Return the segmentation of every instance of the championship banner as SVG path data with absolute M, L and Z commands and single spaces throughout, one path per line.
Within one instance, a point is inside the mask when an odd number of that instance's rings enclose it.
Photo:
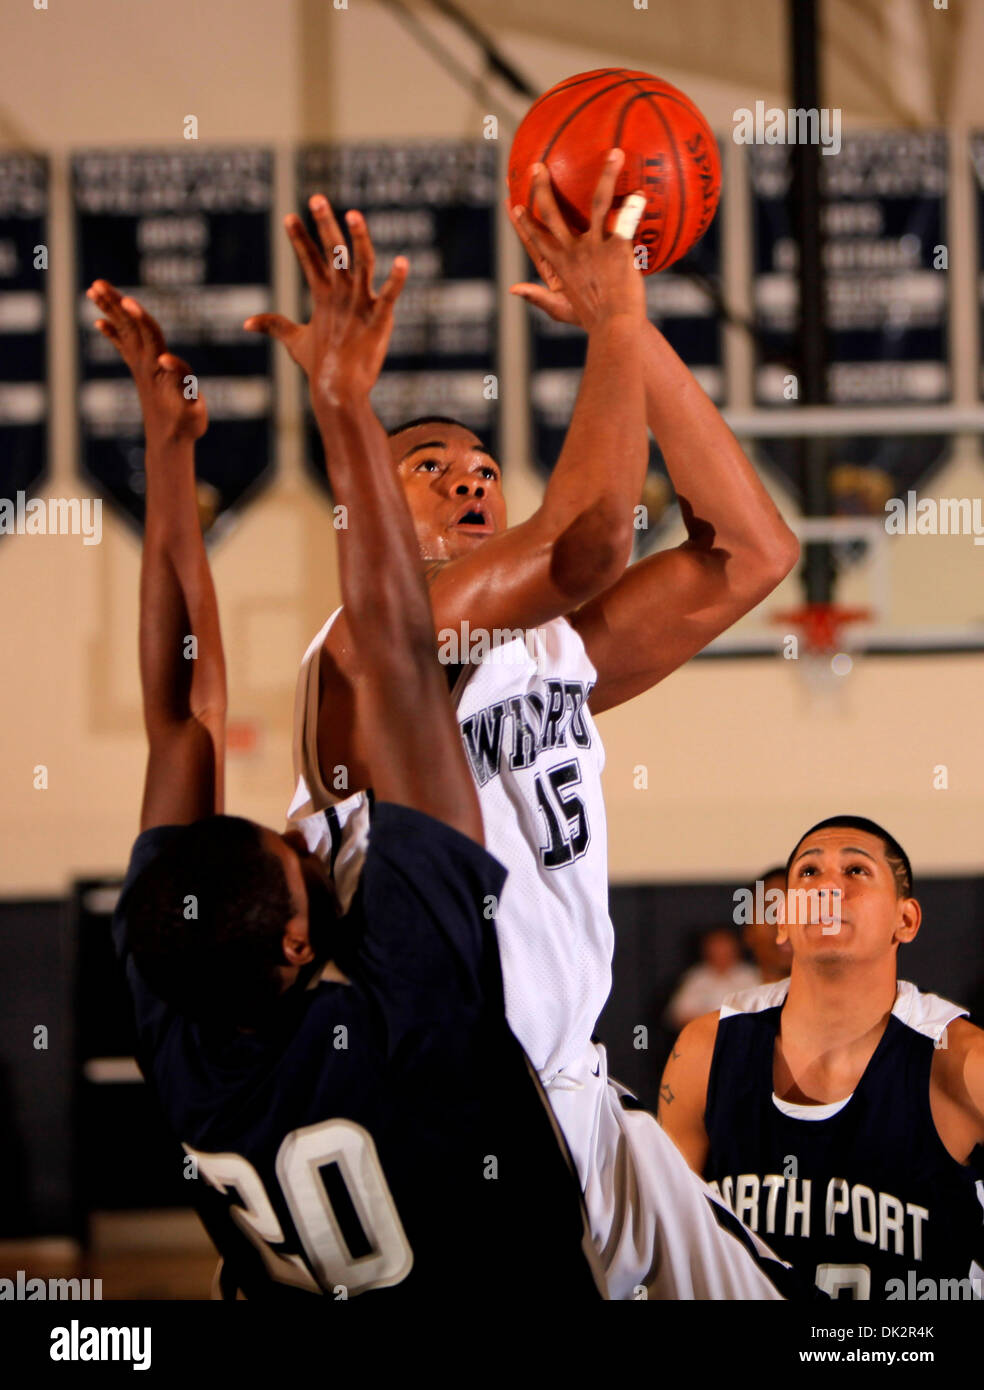
M 451 416 L 470 426 L 497 457 L 499 436 L 496 361 L 495 207 L 497 195 L 496 147 L 485 141 L 418 141 L 401 144 L 347 144 L 306 147 L 299 152 L 297 168 L 298 207 L 317 241 L 307 204 L 313 194 L 324 193 L 345 232 L 344 212 L 354 209 L 364 214 L 377 256 L 375 286 L 378 290 L 397 255 L 407 255 L 411 270 L 395 311 L 393 333 L 383 372 L 371 398 L 386 428 L 426 413 Z M 306 462 L 313 475 L 327 487 L 321 440 L 306 400 Z M 303 316 L 307 317 L 309 301 L 305 285 Z
M 13 501 L 21 494 L 28 497 L 37 491 L 46 474 L 48 445 L 46 361 L 48 260 L 49 251 L 46 227 L 48 206 L 48 167 L 45 159 L 29 154 L 0 155 L 0 497 Z
M 947 141 L 941 132 L 875 131 L 844 136 L 839 153 L 820 159 L 824 195 L 826 292 L 829 330 L 828 399 L 832 405 L 935 405 L 949 401 L 952 387 L 948 354 Z M 748 147 L 753 203 L 754 255 L 754 305 L 758 353 L 754 390 L 760 406 L 793 406 L 800 397 L 793 366 L 798 300 L 795 245 L 788 208 L 792 169 L 789 146 L 760 144 Z M 830 444 L 835 511 L 866 511 L 875 494 L 887 496 L 923 481 L 944 459 L 948 441 L 942 436 L 833 438 Z M 798 488 L 797 445 L 781 440 L 761 441 L 760 450 Z
M 81 153 L 73 159 L 73 190 L 78 248 L 79 400 L 81 468 L 126 516 L 142 527 L 144 507 L 143 431 L 135 386 L 114 347 L 92 328 L 95 313 L 84 292 L 95 278 L 105 278 L 136 298 L 159 320 L 170 351 L 189 362 L 208 406 L 209 429 L 196 446 L 200 509 L 206 530 L 227 510 L 246 501 L 273 469 L 272 342 L 241 327 L 247 316 L 271 310 L 270 210 L 272 205 L 272 155 L 263 150 L 215 149 L 198 152 L 100 151 Z
M 719 310 L 721 264 L 719 215 L 688 254 L 667 270 L 646 278 L 647 317 L 655 323 L 716 405 L 723 405 L 725 389 L 723 362 L 722 320 Z M 533 456 L 539 471 L 548 477 L 561 451 L 574 408 L 586 354 L 586 336 L 580 328 L 555 321 L 540 310 L 531 311 L 531 355 Z M 647 525 L 638 531 L 638 548 L 643 551 L 664 529 L 660 523 L 669 519 L 674 493 L 655 441 L 650 438 L 650 469 L 643 498 Z M 539 277 L 530 262 L 525 277 L 535 283 Z

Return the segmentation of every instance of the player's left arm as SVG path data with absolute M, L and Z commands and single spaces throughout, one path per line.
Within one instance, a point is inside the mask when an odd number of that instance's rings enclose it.
M 599 675 L 590 703 L 593 713 L 617 705 L 648 689 L 689 659 L 763 599 L 790 572 L 799 555 L 798 542 L 778 512 L 749 461 L 713 403 L 655 325 L 648 322 L 643 327 L 643 369 L 647 423 L 657 441 L 677 494 L 689 538 L 680 546 L 632 565 L 612 586 L 582 606 L 572 617 Z M 521 221 L 512 219 L 546 286 L 522 283 L 512 290 L 559 321 L 580 324 L 580 317 L 561 280 Z M 552 204 L 544 189 L 544 207 Z
M 133 375 L 140 399 L 145 429 L 146 509 L 140 587 L 139 654 L 148 755 L 140 829 L 186 823 L 222 811 L 226 700 L 226 679 L 217 604 L 200 525 L 195 482 L 194 446 L 207 427 L 206 405 L 199 393 L 187 398 L 184 384 L 192 374 L 189 365 L 168 352 L 160 326 L 134 299 L 122 296 L 107 281 L 97 280 L 87 293 L 103 315 L 95 325 L 115 346 Z
M 631 566 L 614 585 L 578 610 L 571 618 L 599 675 L 590 703 L 594 713 L 632 699 L 678 668 L 767 596 L 791 570 L 799 555 L 799 545 L 727 425 L 698 382 L 652 323 L 646 325 L 644 364 L 648 422 L 660 447 L 678 497 L 689 538 L 678 547 L 651 556 Z
M 934 1055 L 933 1078 L 933 1112 L 938 1131 L 945 1145 L 960 1161 L 964 1161 L 975 1146 L 984 1142 L 984 1032 L 964 1018 L 957 1018 L 947 1025 Z

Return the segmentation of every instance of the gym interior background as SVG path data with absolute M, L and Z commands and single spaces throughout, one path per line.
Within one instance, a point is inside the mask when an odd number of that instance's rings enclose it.
M 136 830 L 145 755 L 136 658 L 139 536 L 105 464 L 119 398 L 102 392 L 80 289 L 94 273 L 126 283 L 98 193 L 133 176 L 90 156 L 243 152 L 260 231 L 247 289 L 296 317 L 301 289 L 281 223 L 334 149 L 336 171 L 379 170 L 372 194 L 381 204 L 419 158 L 412 149 L 474 148 L 463 163 L 481 173 L 458 200 L 483 214 L 489 261 L 442 301 L 449 248 L 418 246 L 424 314 L 445 304 L 445 331 L 424 339 L 440 366 L 413 379 L 421 404 L 442 407 L 494 372 L 497 393 L 485 413 L 500 458 L 512 522 L 536 508 L 571 378 L 560 346 L 506 290 L 527 272 L 498 200 L 511 133 L 530 101 L 495 72 L 472 35 L 428 5 L 318 0 L 174 0 L 165 8 L 98 0 L 36 10 L 26 1 L 5 11 L 0 159 L 38 157 L 48 268 L 28 307 L 0 316 L 1 377 L 24 387 L 25 332 L 35 333 L 40 379 L 0 419 L 8 445 L 18 423 L 48 419 L 41 445 L 6 449 L 2 492 L 106 499 L 99 545 L 71 536 L 0 535 L 0 628 L 4 666 L 0 753 L 0 1111 L 4 1128 L 0 1273 L 47 1259 L 60 1274 L 71 1259 L 104 1278 L 104 1296 L 205 1297 L 213 1261 L 207 1241 L 182 1207 L 177 1155 L 157 1130 L 127 1055 L 127 1024 L 106 954 L 105 921 Z M 862 284 L 879 282 L 867 337 L 846 335 L 847 367 L 834 401 L 879 411 L 886 433 L 859 432 L 854 416 L 826 426 L 841 467 L 830 510 L 860 531 L 834 536 L 837 601 L 873 610 L 855 631 L 851 670 L 831 678 L 828 660 L 787 659 L 782 642 L 804 593 L 797 573 L 707 655 L 629 705 L 602 716 L 613 914 L 616 925 L 615 988 L 599 1029 L 615 1073 L 652 1102 L 667 1041 L 661 1011 L 702 926 L 731 918 L 734 890 L 786 855 L 802 829 L 841 810 L 883 821 L 910 851 L 927 917 L 900 973 L 979 1010 L 984 990 L 984 551 L 969 535 L 885 534 L 884 496 L 979 499 L 984 491 L 981 320 L 984 237 L 975 135 L 984 130 L 984 6 L 923 0 L 823 0 L 821 42 L 823 104 L 842 113 L 844 139 L 873 139 L 865 183 L 836 204 L 865 210 L 827 225 L 836 302 L 848 320 Z M 656 280 L 657 311 L 702 352 L 702 376 L 734 421 L 787 520 L 799 526 L 805 508 L 774 388 L 783 355 L 762 350 L 790 294 L 789 230 L 770 222 L 767 155 L 732 139 L 737 109 L 790 107 L 789 40 L 783 0 L 689 0 L 688 4 L 599 0 L 460 3 L 535 92 L 591 67 L 624 66 L 657 72 L 693 97 L 720 138 L 725 174 L 712 263 Z M 260 351 L 229 366 L 226 467 L 237 502 L 221 510 L 210 547 L 227 649 L 232 739 L 226 802 L 234 812 L 280 827 L 291 789 L 290 737 L 295 673 L 306 643 L 338 601 L 331 500 L 312 468 L 299 376 L 287 356 Z M 683 527 L 655 477 L 651 545 L 677 544 Z M 866 236 L 869 245 L 912 238 L 895 262 L 850 257 Z M 446 197 L 440 174 L 415 182 L 415 214 Z M 393 225 L 393 252 L 414 232 L 413 219 Z M 48 1050 L 32 1046 L 36 1025 L 48 1027 Z M 185 139 L 188 115 L 197 117 L 197 144 Z M 919 160 L 937 172 L 907 182 Z

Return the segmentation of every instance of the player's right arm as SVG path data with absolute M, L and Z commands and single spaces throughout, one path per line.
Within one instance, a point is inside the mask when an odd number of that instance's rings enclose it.
M 709 1144 L 705 1123 L 708 1085 L 719 1017 L 717 1011 L 700 1016 L 681 1030 L 664 1068 L 659 1094 L 658 1119 L 694 1171 L 701 1176 L 707 1159 Z
M 621 576 L 632 553 L 634 508 L 640 499 L 648 463 L 642 342 L 647 321 L 644 289 L 629 237 L 605 234 L 604 228 L 624 154 L 612 150 L 594 193 L 589 229 L 581 236 L 559 226 L 554 236 L 520 207 L 513 214 L 528 238 L 539 239 L 560 266 L 588 338 L 586 362 L 567 435 L 538 510 L 531 517 L 442 568 L 431 583 L 431 599 L 438 631 L 467 619 L 473 628 L 531 628 L 566 614 L 609 587 Z
M 605 234 L 604 224 L 624 156 L 613 151 L 596 188 L 589 229 L 581 236 L 570 234 L 555 255 L 563 257 L 564 273 L 588 336 L 587 358 L 571 423 L 539 508 L 529 519 L 489 539 L 471 553 L 451 561 L 431 574 L 431 601 L 436 633 L 468 620 L 473 630 L 531 628 L 566 614 L 610 587 L 625 570 L 633 545 L 633 508 L 640 499 L 648 462 L 642 341 L 646 324 L 644 291 L 629 239 Z M 307 372 L 310 325 L 295 324 L 281 315 L 266 314 L 247 319 L 246 327 L 278 338 Z M 344 611 L 330 632 L 325 648 L 343 655 L 350 639 Z M 366 232 L 366 258 L 371 276 L 372 248 Z M 521 213 L 530 234 L 537 235 L 532 219 Z
M 336 266 L 333 251 L 343 240 L 327 199 L 315 197 L 311 204 L 324 255 L 296 216 L 287 219 L 288 232 L 311 291 L 313 312 L 302 354 L 335 502 L 346 509 L 347 525 L 338 532 L 342 598 L 358 659 L 347 664 L 345 676 L 354 692 L 358 726 L 367 750 L 368 770 L 377 798 L 425 812 L 482 844 L 482 817 L 434 644 L 434 625 L 413 526 L 382 427 L 372 409 L 368 395 L 378 376 L 392 331 L 393 307 L 407 277 L 407 262 L 399 257 L 377 297 L 371 289 L 372 249 L 364 220 L 358 212 L 347 214 L 353 242 L 352 270 Z

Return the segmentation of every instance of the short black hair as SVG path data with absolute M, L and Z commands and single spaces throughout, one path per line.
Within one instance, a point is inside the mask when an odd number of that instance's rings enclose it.
M 885 855 L 893 871 L 898 897 L 911 897 L 913 892 L 913 878 L 911 866 L 908 856 L 897 840 L 881 826 L 867 818 L 851 815 L 837 815 L 823 820 L 814 825 L 799 838 L 786 863 L 786 873 L 787 879 L 796 852 L 805 839 L 817 831 L 827 828 L 847 828 L 860 830 L 881 840 L 885 848 Z
M 471 433 L 476 433 L 470 426 L 455 418 L 437 414 L 427 414 L 410 419 L 387 430 L 387 436 L 392 437 L 400 433 L 420 425 L 434 423 L 454 426 Z
M 258 1021 L 280 994 L 273 968 L 285 964 L 282 948 L 283 933 L 294 912 L 281 860 L 263 846 L 261 826 L 244 818 L 219 815 L 188 825 L 138 877 L 121 904 L 134 963 L 153 993 L 184 1015 L 205 1023 L 249 1025 Z

